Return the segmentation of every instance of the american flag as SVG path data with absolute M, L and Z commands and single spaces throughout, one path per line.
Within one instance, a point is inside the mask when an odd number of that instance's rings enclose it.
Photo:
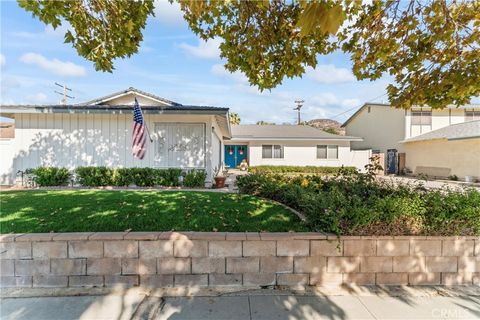
M 142 111 L 140 107 L 136 98 L 135 97 L 135 102 L 133 112 L 133 119 L 134 125 L 132 135 L 133 142 L 132 145 L 132 150 L 133 156 L 141 160 L 144 158 L 146 151 L 146 137 L 147 133 L 146 130 L 148 130 L 145 123 Z

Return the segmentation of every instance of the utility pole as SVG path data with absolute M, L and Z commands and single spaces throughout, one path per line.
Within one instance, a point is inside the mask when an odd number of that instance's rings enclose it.
M 304 101 L 305 100 L 295 100 L 295 102 L 297 105 L 297 107 L 292 110 L 297 110 L 298 112 L 298 123 L 296 124 L 300 125 L 301 123 L 301 118 L 300 111 L 303 105 Z
M 73 90 L 69 88 L 64 84 L 65 85 L 58 84 L 60 83 L 55 82 L 55 84 L 63 89 L 63 92 L 60 92 L 55 90 L 54 92 L 58 94 L 63 96 L 62 100 L 61 101 L 63 105 L 66 105 L 67 103 L 67 98 L 73 99 L 76 98 L 67 94 L 67 90 L 71 92 Z

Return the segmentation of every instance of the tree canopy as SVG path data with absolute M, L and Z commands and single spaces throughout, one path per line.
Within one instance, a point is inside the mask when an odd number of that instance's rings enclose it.
M 268 1 L 217 1 L 176 0 L 180 5 L 190 29 L 203 40 L 218 38 L 222 40 L 220 47 L 221 57 L 225 59 L 225 68 L 231 72 L 240 71 L 246 75 L 251 85 L 257 86 L 260 90 L 271 89 L 281 84 L 284 79 L 302 76 L 307 66 L 315 68 L 318 56 L 341 50 L 351 56 L 353 74 L 359 79 L 375 80 L 385 75 L 392 77 L 394 82 L 387 87 L 390 102 L 397 107 L 408 108 L 414 105 L 428 105 L 435 108 L 468 103 L 471 97 L 480 95 L 480 0 L 438 0 L 426 1 L 410 0 L 406 1 L 396 0 L 374 1 L 368 4 L 356 0 Z M 137 52 L 148 17 L 153 15 L 154 5 L 153 0 L 92 0 L 86 1 L 18 0 L 20 6 L 45 23 L 56 28 L 65 20 L 71 25 L 65 36 L 65 42 L 71 43 L 80 55 L 93 62 L 97 70 L 112 72 L 114 59 L 128 57 Z

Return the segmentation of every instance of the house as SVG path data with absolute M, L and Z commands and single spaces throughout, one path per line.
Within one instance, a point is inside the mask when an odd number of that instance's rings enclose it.
M 139 167 L 200 169 L 207 170 L 207 184 L 212 181 L 213 171 L 225 162 L 232 168 L 245 158 L 250 165 L 268 164 L 289 165 L 327 165 L 331 166 L 354 165 L 361 169 L 368 163 L 369 151 L 355 152 L 350 151 L 350 142 L 362 140 L 358 138 L 332 135 L 310 127 L 302 126 L 239 126 L 232 129 L 229 123 L 229 109 L 207 106 L 196 106 L 180 104 L 134 88 L 130 88 L 88 102 L 72 105 L 2 105 L 0 115 L 15 120 L 15 137 L 10 139 L 0 139 L 0 183 L 11 184 L 15 182 L 17 172 L 41 166 L 55 166 L 73 169 L 80 166 Z M 146 155 L 143 160 L 133 158 L 131 151 L 133 122 L 132 111 L 135 97 L 142 108 L 152 141 L 148 142 Z
M 361 141 L 361 138 L 331 134 L 307 125 L 232 125 L 231 130 L 231 138 L 225 140 L 225 165 L 232 167 L 238 166 L 243 159 L 248 159 L 249 166 L 268 165 L 313 166 L 354 166 L 362 170 L 369 161 L 371 154 L 370 150 L 352 151 L 349 145 L 354 141 Z
M 440 110 L 427 107 L 415 107 L 408 110 L 397 109 L 385 104 L 379 104 L 367 103 L 358 110 L 342 125 L 346 130 L 346 134 L 362 137 L 363 141 L 352 141 L 352 150 L 371 149 L 375 152 L 387 154 L 384 164 L 388 173 L 396 173 L 404 169 L 415 174 L 425 174 L 438 177 L 447 177 L 453 175 L 463 178 L 467 176 L 475 176 L 480 177 L 480 131 L 476 125 L 468 123 L 480 119 L 480 105 L 467 105 L 459 107 L 451 106 Z

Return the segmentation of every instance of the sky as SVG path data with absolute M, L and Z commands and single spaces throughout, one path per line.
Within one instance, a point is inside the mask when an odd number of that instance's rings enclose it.
M 44 104 L 59 103 L 62 97 L 53 92 L 59 89 L 54 83 L 65 84 L 73 90 L 70 94 L 76 98 L 69 103 L 79 103 L 132 87 L 184 104 L 226 107 L 239 114 L 242 123 L 254 123 L 260 120 L 279 123 L 292 123 L 296 121 L 295 100 L 305 100 L 302 110 L 302 120 L 329 118 L 343 122 L 365 102 L 388 102 L 385 89 L 390 81 L 385 77 L 373 82 L 356 80 L 351 71 L 351 63 L 348 56 L 339 51 L 327 56 L 319 56 L 316 69 L 309 68 L 302 78 L 285 79 L 283 84 L 270 91 L 261 92 L 249 85 L 244 75 L 239 72 L 232 74 L 223 68 L 224 61 L 219 57 L 218 40 L 203 42 L 189 29 L 178 7 L 167 2 L 156 2 L 155 17 L 150 18 L 144 31 L 144 40 L 141 44 L 139 52 L 130 58 L 116 60 L 114 73 L 96 72 L 92 62 L 78 56 L 70 44 L 64 44 L 62 39 L 67 27 L 63 26 L 53 30 L 19 7 L 16 1 L 1 1 L 0 6 L 1 31 L 0 38 L 1 104 Z

